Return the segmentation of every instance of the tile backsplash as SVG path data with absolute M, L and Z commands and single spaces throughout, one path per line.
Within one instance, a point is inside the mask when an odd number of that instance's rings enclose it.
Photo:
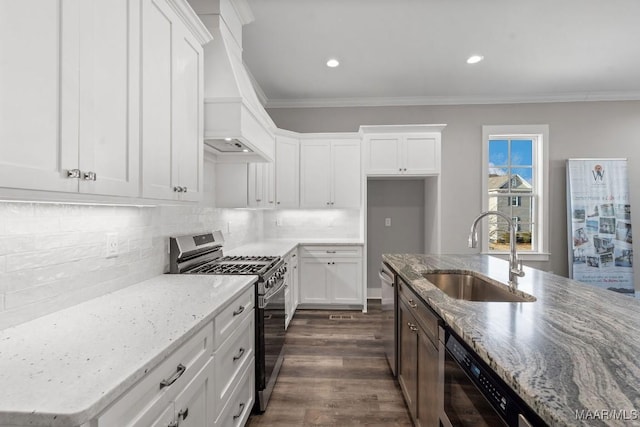
M 174 206 L 146 207 L 0 202 L 0 329 L 20 323 L 118 289 L 168 271 L 168 236 L 221 229 L 226 239 L 225 248 L 230 249 L 263 237 L 263 211 L 220 209 L 197 206 Z M 117 257 L 107 257 L 107 233 L 117 233 L 118 253 Z
M 303 238 L 359 238 L 361 234 L 361 211 L 357 209 L 291 209 L 287 210 L 269 210 L 264 212 L 264 237 L 272 239 Z

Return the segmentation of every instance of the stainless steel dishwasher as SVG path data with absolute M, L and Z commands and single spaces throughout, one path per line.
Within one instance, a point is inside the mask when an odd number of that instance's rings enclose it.
M 387 265 L 381 263 L 379 274 L 381 282 L 381 287 L 382 333 L 386 357 L 394 377 L 397 375 L 397 353 L 396 338 L 397 296 L 394 277 L 393 273 Z

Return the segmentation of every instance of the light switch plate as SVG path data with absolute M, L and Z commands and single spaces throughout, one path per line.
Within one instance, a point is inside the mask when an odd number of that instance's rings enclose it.
M 385 227 L 390 227 L 391 225 L 391 218 L 385 218 Z
M 119 253 L 118 233 L 107 233 L 106 238 L 106 257 L 109 258 L 117 257 Z

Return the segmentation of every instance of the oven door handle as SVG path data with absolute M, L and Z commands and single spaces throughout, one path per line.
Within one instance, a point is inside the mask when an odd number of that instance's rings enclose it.
M 265 296 L 263 299 L 264 306 L 266 306 L 269 300 L 271 299 L 283 289 L 284 289 L 285 285 L 285 280 L 283 279 L 278 282 L 280 285 L 275 291 L 271 292 L 269 296 Z

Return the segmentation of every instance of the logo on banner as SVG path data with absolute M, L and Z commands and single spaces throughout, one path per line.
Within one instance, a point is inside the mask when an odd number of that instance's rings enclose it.
M 598 164 L 593 168 L 592 173 L 595 182 L 598 183 L 598 182 L 602 183 L 603 181 L 605 172 L 603 167 Z

